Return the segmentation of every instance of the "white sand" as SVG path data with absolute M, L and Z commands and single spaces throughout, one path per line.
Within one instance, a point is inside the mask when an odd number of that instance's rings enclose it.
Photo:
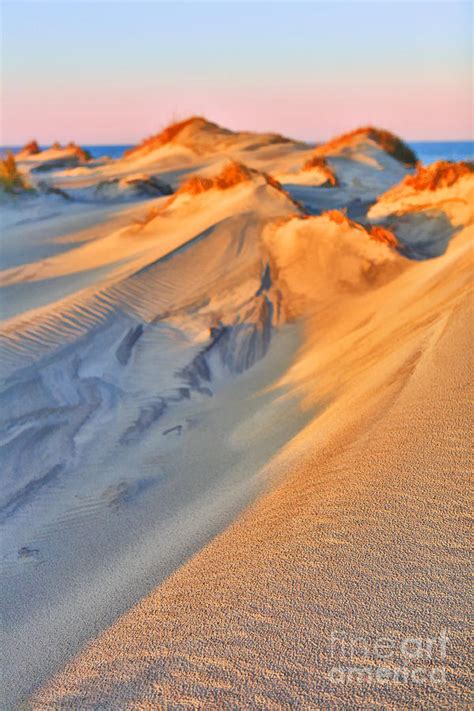
M 405 249 L 435 250 L 441 257 L 415 262 L 373 239 L 357 225 L 323 216 L 304 219 L 290 199 L 258 178 L 225 191 L 181 196 L 142 228 L 126 223 L 165 199 L 108 208 L 96 233 L 89 223 L 74 222 L 77 237 L 46 218 L 43 226 L 56 230 L 38 261 L 27 259 L 35 228 L 24 234 L 25 257 L 0 273 L 0 281 L 16 301 L 3 329 L 4 475 L 1 488 L 4 698 L 8 709 L 27 699 L 30 708 L 462 708 L 468 704 L 468 501 L 472 330 L 471 295 L 472 176 L 448 189 L 409 197 L 405 188 L 383 195 L 369 213 L 371 221 L 390 220 Z M 310 149 L 291 143 L 275 144 L 266 136 L 254 147 L 256 136 L 211 132 L 189 131 L 176 146 L 88 170 L 88 183 L 154 165 L 153 174 L 178 176 L 186 154 L 186 173 L 216 171 L 224 151 L 257 167 L 273 165 L 280 174 L 297 171 Z M 357 153 L 331 158 L 342 187 L 296 186 L 314 212 L 367 200 L 399 181 L 407 170 L 370 142 Z M 369 676 L 379 667 L 406 667 L 424 677 L 421 682 L 341 683 L 341 666 L 362 667 Z M 432 658 L 407 659 L 399 645 L 412 637 L 437 637 Z M 383 664 L 373 651 L 376 640 L 391 639 L 396 652 Z M 56 173 L 58 184 L 84 184 L 83 168 Z M 60 278 L 66 286 L 37 304 L 28 301 L 28 288 L 46 294 Z M 331 637 L 359 639 L 349 660 Z M 435 668 L 443 667 L 446 681 L 432 684 L 428 675 Z M 449 639 L 443 659 L 438 638 L 445 631 Z M 71 288 L 73 274 L 87 280 Z

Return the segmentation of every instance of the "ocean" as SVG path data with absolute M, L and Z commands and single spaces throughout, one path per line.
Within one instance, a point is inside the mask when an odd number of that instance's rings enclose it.
M 474 160 L 474 141 L 427 141 L 425 142 L 411 142 L 408 144 L 416 153 L 422 163 L 429 164 L 441 159 L 454 161 L 467 160 Z
M 424 141 L 420 142 L 407 142 L 424 164 L 429 164 L 441 159 L 454 161 L 465 160 L 474 160 L 474 141 Z M 83 147 L 90 151 L 91 155 L 95 158 L 107 156 L 111 158 L 118 158 L 122 156 L 125 150 L 132 147 L 132 145 L 85 145 Z M 16 151 L 20 150 L 20 146 L 2 146 L 0 149 L 0 156 L 4 156 L 7 150 L 11 150 L 15 153 Z

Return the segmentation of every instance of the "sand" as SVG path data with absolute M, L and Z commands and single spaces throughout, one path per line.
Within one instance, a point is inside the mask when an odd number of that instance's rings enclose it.
M 8 424 L 9 442 L 22 442 L 23 455 L 11 445 L 3 494 L 4 680 L 6 707 L 99 709 L 190 708 L 464 708 L 469 704 L 468 623 L 469 504 L 472 373 L 472 175 L 441 193 L 410 196 L 407 188 L 390 191 L 409 170 L 368 140 L 351 153 L 327 158 L 341 183 L 337 188 L 287 184 L 288 196 L 258 177 L 220 192 L 132 203 L 133 216 L 155 204 L 158 209 L 143 227 L 123 224 L 123 205 L 102 222 L 96 236 L 76 222 L 79 239 L 70 239 L 67 225 L 40 262 L 0 273 L 25 299 L 32 281 L 47 290 L 49 281 L 82 272 L 88 283 L 35 309 L 23 309 L 21 300 L 3 329 L 5 353 L 4 400 L 13 409 Z M 178 144 L 116 162 L 121 175 L 126 161 L 165 162 L 168 178 L 174 149 L 179 163 L 201 135 L 199 127 Z M 206 128 L 186 174 L 205 161 L 209 175 L 221 166 Z M 297 170 L 309 148 L 277 143 L 281 176 Z M 373 240 L 369 221 L 388 223 L 400 241 L 398 249 Z M 216 137 L 240 158 L 250 136 L 221 133 Z M 364 226 L 322 210 L 353 205 L 365 215 Z M 267 136 L 261 148 L 251 149 L 254 168 L 276 147 Z M 313 217 L 291 201 L 302 189 Z M 107 264 L 108 271 L 95 280 L 93 270 Z M 29 423 L 34 415 L 41 425 L 36 436 Z

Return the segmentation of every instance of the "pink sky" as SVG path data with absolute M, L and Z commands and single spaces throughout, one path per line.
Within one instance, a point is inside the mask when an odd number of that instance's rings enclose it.
M 231 128 L 270 130 L 314 141 L 369 123 L 389 129 L 410 140 L 472 139 L 472 48 L 469 27 L 470 3 L 290 3 L 254 5 L 135 3 L 68 3 L 67 10 L 58 3 L 5 3 L 2 84 L 3 121 L 1 127 L 1 143 L 14 145 L 36 137 L 42 143 L 72 139 L 84 143 L 132 143 L 156 131 L 174 119 L 198 113 Z

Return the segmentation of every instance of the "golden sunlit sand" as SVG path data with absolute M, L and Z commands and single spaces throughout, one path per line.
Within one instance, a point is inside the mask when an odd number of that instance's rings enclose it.
M 175 123 L 116 159 L 94 159 L 73 143 L 41 151 L 34 141 L 3 167 L 7 179 L 0 198 L 8 235 L 0 276 L 6 311 L 1 334 L 4 453 L 0 516 L 3 527 L 2 588 L 7 615 L 2 648 L 6 707 L 39 709 L 254 708 L 464 708 L 468 697 L 468 479 L 472 466 L 472 241 L 474 234 L 474 171 L 471 163 L 418 165 L 411 149 L 389 132 L 370 127 L 353 131 L 317 147 L 274 134 L 229 131 L 198 116 Z M 381 659 L 380 639 L 392 652 Z

